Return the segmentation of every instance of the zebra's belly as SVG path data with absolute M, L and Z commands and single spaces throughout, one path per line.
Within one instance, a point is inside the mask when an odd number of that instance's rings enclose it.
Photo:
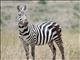
M 48 44 L 50 40 L 38 40 L 40 39 L 36 40 L 35 46 L 36 45 L 44 45 Z M 47 41 L 47 42 L 46 43 L 46 41 Z

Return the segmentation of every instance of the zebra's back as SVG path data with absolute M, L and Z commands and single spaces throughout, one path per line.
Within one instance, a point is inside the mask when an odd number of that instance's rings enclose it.
M 53 40 L 58 39 L 61 34 L 60 35 L 61 30 L 60 26 L 55 22 L 49 21 L 50 22 L 45 22 L 37 26 L 38 30 L 37 28 L 38 32 L 38 34 L 36 44 L 39 45 L 43 45 L 48 43 Z

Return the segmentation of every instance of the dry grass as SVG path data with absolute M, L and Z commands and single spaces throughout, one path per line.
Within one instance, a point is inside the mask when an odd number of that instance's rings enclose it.
M 1 29 L 1 60 L 26 60 L 25 52 L 21 42 L 18 37 L 18 33 L 17 29 L 18 30 L 17 28 L 16 30 L 17 24 L 16 22 L 17 22 L 16 18 L 17 12 L 16 6 L 20 4 L 26 4 L 28 6 L 28 10 L 27 14 L 28 16 L 29 22 L 33 21 L 35 22 L 49 20 L 58 21 L 56 22 L 60 23 L 60 25 L 64 28 L 62 32 L 63 36 L 62 36 L 64 44 L 65 50 L 65 54 L 66 60 L 80 60 L 80 32 L 75 32 L 80 30 L 80 27 L 78 28 L 80 17 L 80 7 L 79 9 L 80 5 L 80 2 L 54 2 L 50 1 L 52 2 L 47 2 L 47 5 L 42 5 L 37 3 L 33 1 L 34 2 L 30 2 L 26 1 L 28 2 L 21 1 L 23 2 L 14 1 L 16 2 L 10 1 L 4 1 L 2 2 L 1 3 L 1 25 L 2 23 L 1 27 L 2 31 Z M 52 54 L 48 46 L 46 45 L 42 46 L 36 46 L 36 60 L 51 60 L 52 56 Z M 56 43 L 55 45 L 57 49 L 57 56 L 56 55 L 57 60 L 61 60 L 61 55 L 58 48 L 57 48 Z M 66 28 L 72 28 L 72 30 L 68 29 Z M 77 28 L 77 29 L 75 28 L 76 26 Z
M 18 33 L 17 35 L 18 32 L 14 30 L 8 31 L 10 30 L 5 30 L 7 31 L 1 31 L 1 60 L 25 60 L 26 58 L 24 50 L 21 42 L 18 37 Z M 79 44 L 80 46 L 79 42 L 80 44 L 79 39 L 79 33 L 75 33 L 75 34 L 68 31 L 63 31 L 63 39 L 65 50 L 65 54 L 66 60 L 79 60 L 80 58 L 80 50 L 79 47 L 80 49 Z M 40 47 L 36 46 L 36 60 L 51 60 L 52 54 L 48 46 L 46 45 L 42 46 L 38 46 Z M 59 50 L 56 45 L 55 45 L 57 49 L 57 58 L 56 56 L 57 60 L 61 60 L 61 56 Z

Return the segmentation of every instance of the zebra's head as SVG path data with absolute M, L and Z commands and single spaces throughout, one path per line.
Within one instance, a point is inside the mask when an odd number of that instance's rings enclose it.
M 19 22 L 19 26 L 24 26 L 28 25 L 28 21 L 26 15 L 26 5 L 21 6 L 19 5 L 17 6 L 18 14 L 17 19 Z

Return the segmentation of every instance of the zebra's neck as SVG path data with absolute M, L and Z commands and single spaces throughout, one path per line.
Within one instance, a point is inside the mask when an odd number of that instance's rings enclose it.
M 25 36 L 29 34 L 30 31 L 28 25 L 26 26 L 20 26 L 19 24 L 19 31 L 20 35 L 24 36 L 25 34 Z

